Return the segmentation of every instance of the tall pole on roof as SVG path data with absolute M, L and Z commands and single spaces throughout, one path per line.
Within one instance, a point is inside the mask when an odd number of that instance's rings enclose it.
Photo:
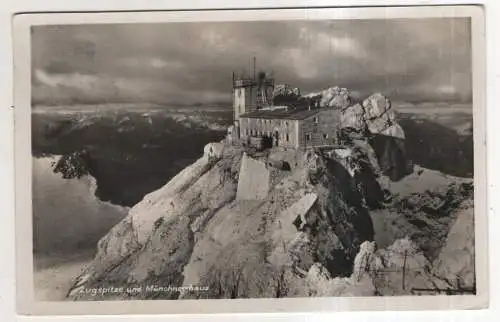
M 256 58 L 254 54 L 253 59 L 253 79 L 256 80 Z

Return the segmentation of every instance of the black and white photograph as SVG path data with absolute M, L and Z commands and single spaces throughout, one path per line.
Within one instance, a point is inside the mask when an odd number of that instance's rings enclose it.
M 25 139 L 31 151 L 31 203 L 31 227 L 24 227 L 31 234 L 32 278 L 34 302 L 90 302 L 94 301 L 262 299 L 345 297 L 456 297 L 477 295 L 476 244 L 476 186 L 475 129 L 472 17 L 464 16 L 338 19 L 311 18 L 250 20 L 40 24 L 29 27 L 30 137 Z

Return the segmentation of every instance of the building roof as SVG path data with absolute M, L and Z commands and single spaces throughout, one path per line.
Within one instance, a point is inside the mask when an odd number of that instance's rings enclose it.
M 328 109 L 336 110 L 338 108 L 315 108 L 310 110 L 302 108 L 301 109 L 293 108 L 285 109 L 284 107 L 279 109 L 269 109 L 265 110 L 263 109 L 245 113 L 240 115 L 240 118 L 248 118 L 271 119 L 283 119 L 298 120 L 305 119 L 318 113 Z

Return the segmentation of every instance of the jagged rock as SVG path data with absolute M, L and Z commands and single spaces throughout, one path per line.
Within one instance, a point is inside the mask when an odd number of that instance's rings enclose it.
M 62 156 L 56 163 L 53 169 L 54 173 L 61 173 L 64 179 L 80 178 L 85 175 L 89 174 L 88 163 L 88 153 L 86 150 L 82 150 L 65 155 Z
M 366 119 L 369 120 L 379 118 L 388 111 L 391 107 L 391 103 L 389 99 L 380 93 L 374 93 L 363 101 L 363 106 L 366 112 Z
M 300 95 L 300 89 L 298 88 L 292 88 L 290 85 L 286 84 L 276 84 L 273 90 L 273 97 L 284 96 L 290 96 L 299 97 Z
M 396 123 L 396 116 L 393 109 L 392 110 L 390 100 L 386 97 L 379 93 L 375 93 L 363 101 L 363 106 L 365 113 L 365 118 L 368 129 L 372 134 L 379 134 L 401 139 L 404 140 L 405 138 L 404 132 L 400 126 Z
M 320 107 L 328 107 L 345 108 L 350 105 L 351 100 L 349 95 L 349 91 L 345 88 L 341 88 L 336 86 L 335 87 L 331 87 L 322 91 L 318 93 L 321 97 L 319 103 Z
M 341 120 L 338 131 L 338 138 L 340 143 L 349 146 L 357 146 L 365 151 L 365 154 L 369 156 L 374 171 L 377 175 L 381 172 L 387 175 L 393 180 L 398 180 L 412 172 L 411 163 L 406 156 L 405 137 L 404 131 L 396 121 L 389 99 L 378 93 L 372 95 L 363 101 L 363 105 L 357 104 L 342 108 L 341 113 Z M 378 161 L 374 163 L 375 155 Z M 373 148 L 368 148 L 368 143 Z

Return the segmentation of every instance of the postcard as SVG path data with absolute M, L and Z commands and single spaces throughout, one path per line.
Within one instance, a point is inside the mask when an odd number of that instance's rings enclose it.
M 485 76 L 483 8 L 472 6 L 265 9 L 146 12 L 53 13 L 19 14 L 14 18 L 16 210 L 18 310 L 20 314 L 93 314 L 299 312 L 345 310 L 478 309 L 488 307 L 486 193 Z

